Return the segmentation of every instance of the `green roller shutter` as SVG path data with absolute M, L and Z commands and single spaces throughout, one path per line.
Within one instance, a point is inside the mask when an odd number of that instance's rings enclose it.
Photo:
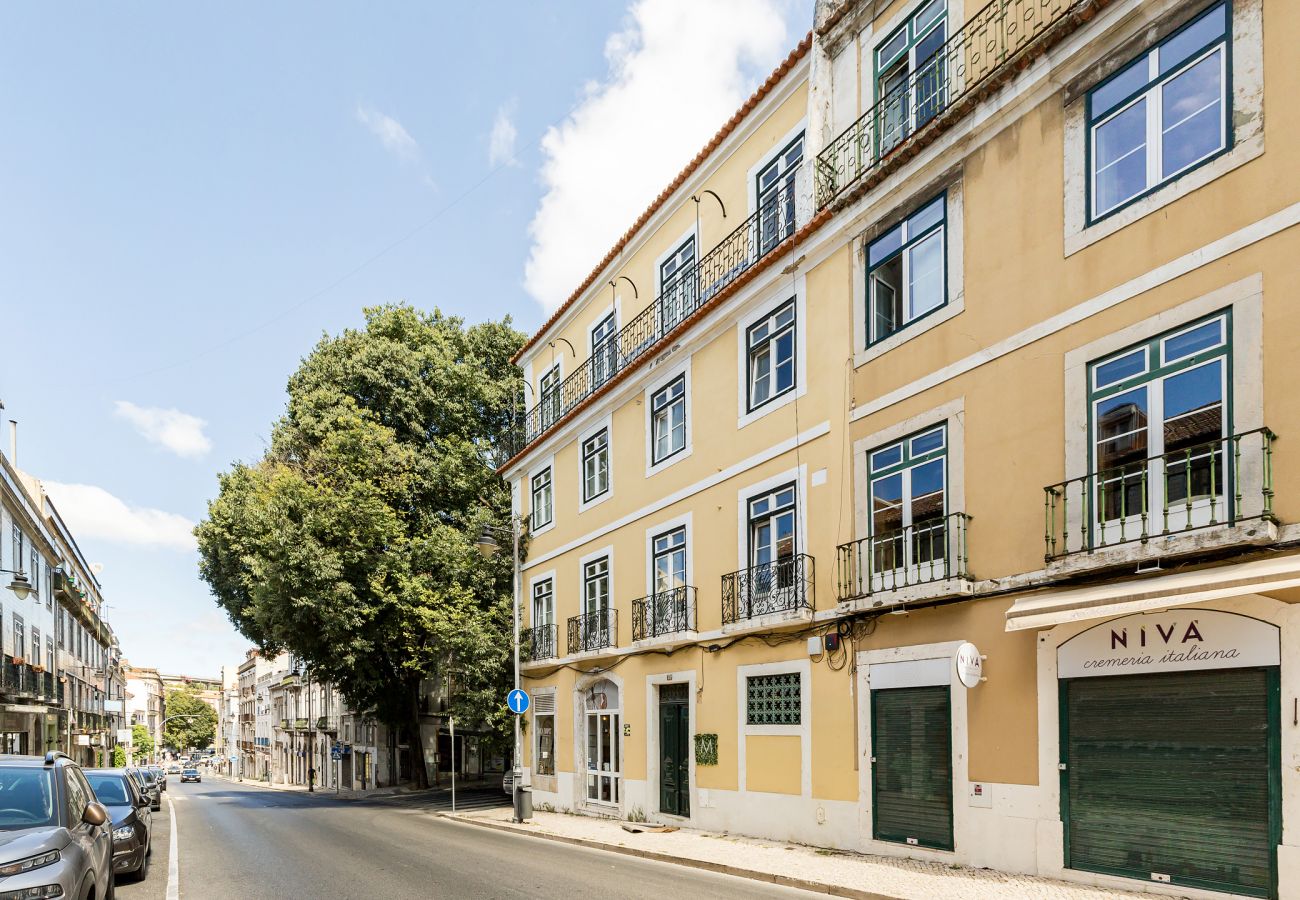
M 953 850 L 952 807 L 952 770 L 950 688 L 946 686 L 876 690 L 871 693 L 872 731 L 873 834 L 876 839 Z
M 1176 884 L 1265 897 L 1273 893 L 1279 781 L 1276 715 L 1277 669 L 1232 669 L 1226 670 L 1073 679 L 1062 683 L 1064 770 L 1062 792 L 1068 866 L 1074 868 Z

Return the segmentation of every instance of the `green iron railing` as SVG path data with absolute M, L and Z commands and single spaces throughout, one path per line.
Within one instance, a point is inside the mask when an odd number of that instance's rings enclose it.
M 1113 468 L 1096 471 L 1045 487 L 1045 557 L 1048 562 L 1073 554 L 1209 528 L 1257 520 L 1274 521 L 1272 445 L 1277 436 L 1266 426 L 1212 441 L 1195 444 Z
M 952 513 L 902 528 L 885 531 L 837 547 L 837 599 L 842 602 L 923 584 L 970 579 L 967 540 L 967 531 L 972 517 L 963 513 Z

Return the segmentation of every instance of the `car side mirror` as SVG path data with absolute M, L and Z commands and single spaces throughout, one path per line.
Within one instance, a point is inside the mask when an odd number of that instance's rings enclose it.
M 101 804 L 93 801 L 88 803 L 83 813 L 82 821 L 93 826 L 98 827 L 102 826 L 109 821 L 109 815 L 107 809 Z

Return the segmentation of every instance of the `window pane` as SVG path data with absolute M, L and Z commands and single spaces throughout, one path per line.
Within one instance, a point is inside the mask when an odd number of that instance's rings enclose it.
M 1094 373 L 1095 386 L 1099 388 L 1122 381 L 1129 377 L 1146 371 L 1147 366 L 1145 349 L 1140 349 L 1121 357 L 1097 366 Z
M 1091 113 L 1094 120 L 1102 116 L 1123 100 L 1141 90 L 1149 82 L 1149 54 L 1143 56 L 1123 70 L 1107 83 L 1093 91 L 1091 99 Z
M 877 67 L 888 63 L 907 46 L 908 40 L 907 28 L 903 27 L 877 50 Z
M 769 348 L 765 347 L 755 352 L 751 360 L 751 405 L 757 405 L 766 401 L 771 395 L 770 381 L 771 357 Z
M 944 511 L 943 493 L 944 487 L 944 460 L 936 459 L 911 469 L 911 490 L 912 524 L 941 517 Z
M 775 382 L 775 390 L 779 393 L 791 388 L 794 383 L 794 332 L 790 331 L 781 336 L 776 342 L 777 350 L 777 364 Z
M 871 471 L 877 471 L 900 462 L 902 458 L 902 450 L 901 445 L 896 445 L 876 452 L 871 455 Z
M 1188 166 L 1221 148 L 1223 143 L 1222 124 L 1221 49 L 1163 85 L 1162 91 L 1163 153 L 1162 177 L 1170 177 Z
M 911 444 L 911 453 L 913 457 L 919 456 L 942 447 L 944 443 L 944 433 L 942 429 L 937 429 L 912 439 Z
M 873 533 L 877 534 L 898 529 L 902 527 L 902 473 L 896 474 L 874 481 L 871 487 L 872 515 Z
M 889 232 L 877 239 L 869 246 L 868 255 L 868 264 L 872 269 L 891 254 L 895 252 L 901 247 L 903 239 L 903 225 L 901 224 Z
M 946 0 L 932 0 L 932 2 L 916 14 L 913 20 L 914 33 L 919 33 L 929 24 L 940 16 L 945 11 Z
M 1167 421 L 1183 415 L 1199 415 L 1222 400 L 1221 363 L 1217 360 L 1209 364 L 1166 378 L 1164 382 L 1164 414 Z
M 1147 428 L 1148 420 L 1147 389 L 1143 387 L 1097 403 L 1097 419 L 1096 424 L 1098 440 L 1097 459 L 1098 470 L 1104 471 L 1147 458 Z
M 1163 75 L 1226 33 L 1226 8 L 1221 5 L 1206 14 L 1169 40 L 1158 49 L 1159 74 Z
M 902 257 L 900 256 L 882 266 L 872 274 L 872 284 L 873 304 L 870 335 L 873 341 L 881 340 L 896 331 L 902 323 Z
M 941 229 L 908 250 L 910 283 L 908 321 L 914 319 L 944 304 L 943 233 Z
M 940 197 L 916 212 L 906 222 L 909 239 L 914 238 L 942 220 L 944 212 L 944 198 Z
M 1219 345 L 1223 342 L 1223 319 L 1217 319 L 1183 333 L 1167 339 L 1163 343 L 1163 352 L 1165 363 L 1186 357 L 1205 349 Z
M 1095 129 L 1095 203 L 1097 212 L 1104 212 L 1141 193 L 1146 187 L 1146 120 L 1147 98 L 1144 97 Z

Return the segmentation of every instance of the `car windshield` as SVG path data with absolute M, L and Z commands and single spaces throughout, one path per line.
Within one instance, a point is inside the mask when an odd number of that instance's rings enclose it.
M 16 830 L 56 824 L 56 809 L 53 773 L 50 769 L 34 767 L 0 767 L 0 830 Z
M 188 768 L 184 770 L 184 774 L 198 774 L 196 769 L 192 768 Z
M 139 776 L 147 783 L 152 784 L 155 780 L 154 773 L 147 769 L 138 770 Z
M 92 773 L 86 772 L 86 777 L 94 791 L 98 801 L 107 805 L 128 805 L 130 801 L 124 776 L 116 774 L 100 773 Z

